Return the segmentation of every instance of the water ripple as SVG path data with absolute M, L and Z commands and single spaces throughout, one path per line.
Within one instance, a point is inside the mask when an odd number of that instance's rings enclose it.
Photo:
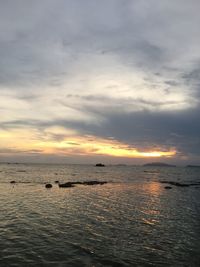
M 105 171 L 97 170 L 92 166 L 73 166 L 27 165 L 21 166 L 11 165 L 0 165 L 0 209 L 1 213 L 0 228 L 0 266 L 107 266 L 199 266 L 200 259 L 199 255 L 200 235 L 199 217 L 200 213 L 200 200 L 199 189 L 195 188 L 165 190 L 164 186 L 159 183 L 160 178 L 177 181 L 178 179 L 196 181 L 197 173 L 189 173 L 182 169 L 171 170 L 162 169 L 145 172 L 143 168 L 129 167 L 108 167 Z M 110 180 L 114 182 L 99 186 L 76 186 L 75 188 L 61 189 L 54 184 L 54 180 L 67 181 L 87 180 Z M 48 190 L 43 186 L 46 181 L 53 183 L 53 188 Z M 15 180 L 22 183 L 11 185 L 10 180 Z

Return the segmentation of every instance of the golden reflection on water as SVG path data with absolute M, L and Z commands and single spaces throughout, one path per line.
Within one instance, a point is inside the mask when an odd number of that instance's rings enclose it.
M 156 182 L 151 182 L 149 183 L 144 185 L 145 189 L 145 191 L 149 193 L 150 195 L 159 196 L 161 193 L 162 195 L 162 187 L 160 183 Z
M 160 199 L 163 191 L 162 188 L 161 184 L 160 184 L 157 182 L 150 182 L 143 185 L 143 189 L 145 193 L 145 202 L 140 207 L 140 212 L 143 214 L 141 219 L 143 223 L 150 226 L 154 226 L 160 223 L 161 212 L 162 210 Z

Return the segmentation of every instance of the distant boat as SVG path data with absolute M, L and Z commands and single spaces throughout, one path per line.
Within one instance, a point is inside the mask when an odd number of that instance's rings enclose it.
M 155 167 L 176 167 L 176 165 L 171 165 L 166 163 L 158 162 L 151 162 L 153 163 L 148 163 L 143 165 L 143 166 L 152 167 L 150 166 Z
M 105 167 L 105 165 L 101 163 L 98 163 L 94 166 L 99 167 Z

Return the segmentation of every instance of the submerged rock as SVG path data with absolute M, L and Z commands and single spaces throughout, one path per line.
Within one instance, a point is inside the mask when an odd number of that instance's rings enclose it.
M 105 181 L 86 181 L 81 184 L 85 185 L 102 185 L 108 183 Z
M 188 165 L 185 167 L 190 168 L 200 168 L 200 165 Z
M 200 183 L 199 182 L 193 183 L 183 183 L 171 181 L 160 181 L 160 183 L 168 184 L 179 187 L 187 187 L 191 186 L 200 185 Z
M 67 188 L 74 187 L 74 184 L 72 182 L 69 182 L 61 184 L 59 182 L 59 187 L 63 188 Z
M 165 186 L 165 189 L 172 189 L 172 187 L 170 186 Z
M 99 167 L 105 167 L 105 165 L 101 163 L 98 163 L 94 166 Z
M 107 181 L 99 181 L 94 180 L 90 181 L 85 181 L 81 182 L 79 181 L 71 182 L 67 182 L 62 184 L 58 183 L 59 187 L 67 188 L 72 187 L 74 187 L 76 185 L 89 185 L 87 186 L 92 185 L 102 185 L 108 183 Z
M 44 186 L 47 188 L 52 188 L 52 184 L 49 183 Z

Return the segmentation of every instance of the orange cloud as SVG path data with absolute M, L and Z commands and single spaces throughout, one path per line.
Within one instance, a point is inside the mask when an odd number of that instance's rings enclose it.
M 42 138 L 39 136 L 37 131 L 14 130 L 9 132 L 0 132 L 0 147 L 8 149 L 16 149 L 19 151 L 30 151 L 37 150 L 44 154 L 67 155 L 104 155 L 116 157 L 135 158 L 143 158 L 172 157 L 177 154 L 175 149 L 170 149 L 167 151 L 160 148 L 156 150 L 154 149 L 146 151 L 141 151 L 140 149 L 132 148 L 128 145 L 124 143 L 119 142 L 113 139 L 106 139 L 100 138 L 93 136 L 79 136 L 75 135 L 66 137 L 64 140 L 58 141 L 53 140 L 49 137 Z
M 176 149 L 170 149 L 167 151 L 163 151 L 162 149 L 158 150 L 141 151 L 135 148 L 131 148 L 126 144 L 110 139 L 105 139 L 99 138 L 92 136 L 87 136 L 83 137 L 75 136 L 77 137 L 72 137 L 60 142 L 42 142 L 38 143 L 38 146 L 43 148 L 47 153 L 62 153 L 66 154 L 93 155 L 105 155 L 117 157 L 136 158 L 171 157 L 176 154 Z

